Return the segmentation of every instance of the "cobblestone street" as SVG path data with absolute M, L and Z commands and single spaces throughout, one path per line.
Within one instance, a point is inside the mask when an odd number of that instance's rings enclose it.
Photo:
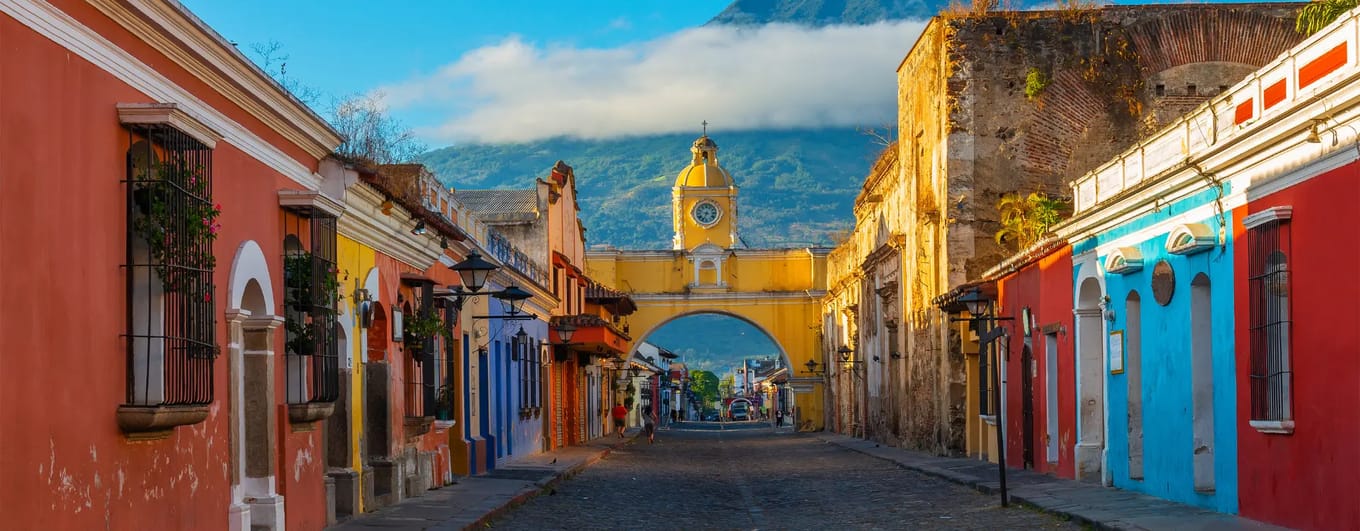
M 775 434 L 764 423 L 750 423 L 748 429 L 721 428 L 659 431 L 656 444 L 650 445 L 641 437 L 548 492 L 513 510 L 491 525 L 498 529 L 811 529 L 815 528 L 950 529 L 1080 529 L 1076 524 L 1018 507 L 1002 509 L 995 498 L 809 437 L 786 432 Z

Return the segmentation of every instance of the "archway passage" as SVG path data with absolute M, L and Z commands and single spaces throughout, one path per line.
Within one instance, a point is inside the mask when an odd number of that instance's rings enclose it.
M 790 369 L 789 360 L 782 347 L 772 335 L 755 323 L 725 312 L 704 312 L 700 311 L 676 316 L 649 330 L 635 341 L 635 351 L 644 356 L 658 355 L 655 364 L 668 369 L 667 380 L 674 380 L 661 391 L 656 410 L 669 421 L 748 421 L 795 416 L 796 410 L 789 381 Z

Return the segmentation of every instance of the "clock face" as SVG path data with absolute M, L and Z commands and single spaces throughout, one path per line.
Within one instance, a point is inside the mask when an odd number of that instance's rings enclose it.
M 709 202 L 700 202 L 693 207 L 691 214 L 694 221 L 701 225 L 708 226 L 712 225 L 717 222 L 721 212 L 719 208 L 715 203 Z

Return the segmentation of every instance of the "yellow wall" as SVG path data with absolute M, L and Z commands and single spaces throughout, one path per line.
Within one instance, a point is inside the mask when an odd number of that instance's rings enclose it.
M 692 294 L 685 288 L 693 279 L 693 267 L 683 252 L 631 251 L 599 251 L 586 254 L 587 273 L 593 280 L 631 294 L 639 309 L 628 318 L 635 340 L 641 341 L 666 322 L 688 315 L 702 313 L 720 313 L 743 319 L 768 334 L 784 351 L 795 381 L 806 376 L 805 365 L 811 358 L 824 365 L 819 342 L 821 299 L 824 286 L 825 253 L 802 250 L 782 251 L 748 251 L 747 256 L 728 254 L 723 273 L 729 284 L 728 289 L 704 290 L 702 295 Z M 802 413 L 800 420 L 812 420 L 811 429 L 823 428 L 823 405 L 821 384 L 819 379 L 812 393 L 797 393 L 795 400 Z
M 711 243 L 723 248 L 733 247 L 732 237 L 734 216 L 732 199 L 729 195 L 728 190 L 724 188 L 712 193 L 707 189 L 701 190 L 689 189 L 682 191 L 678 190 L 673 193 L 681 195 L 680 203 L 683 215 L 679 220 L 681 224 L 680 229 L 683 233 L 685 249 L 689 250 L 705 243 Z M 695 204 L 705 200 L 712 200 L 723 210 L 718 223 L 706 228 L 695 223 L 690 216 Z
M 359 451 L 361 435 L 364 431 L 363 414 L 363 376 L 364 372 L 361 334 L 365 332 L 358 326 L 357 311 L 353 295 L 355 290 L 363 286 L 364 281 L 375 265 L 375 250 L 343 235 L 337 235 L 337 264 L 342 285 L 340 291 L 349 307 L 350 314 L 356 316 L 353 322 L 348 323 L 347 335 L 351 349 L 350 354 L 355 361 L 351 370 L 351 379 L 348 409 L 351 415 L 350 423 L 350 434 L 351 466 L 359 475 L 357 481 L 362 485 L 364 480 L 362 456 Z M 356 511 L 360 513 L 364 510 L 362 496 L 356 502 Z

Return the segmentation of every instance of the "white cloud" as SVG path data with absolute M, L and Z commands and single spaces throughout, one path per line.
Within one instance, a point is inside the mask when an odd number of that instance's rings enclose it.
M 708 120 L 713 130 L 885 124 L 895 122 L 896 67 L 919 35 L 924 24 L 916 21 L 813 28 L 777 24 L 754 28 L 711 26 L 687 30 L 646 42 L 606 49 L 534 44 L 516 36 L 469 52 L 433 74 L 380 88 L 391 108 L 438 116 L 438 125 L 421 128 L 417 133 L 431 141 L 523 141 L 558 136 L 593 138 L 696 130 L 701 120 Z

